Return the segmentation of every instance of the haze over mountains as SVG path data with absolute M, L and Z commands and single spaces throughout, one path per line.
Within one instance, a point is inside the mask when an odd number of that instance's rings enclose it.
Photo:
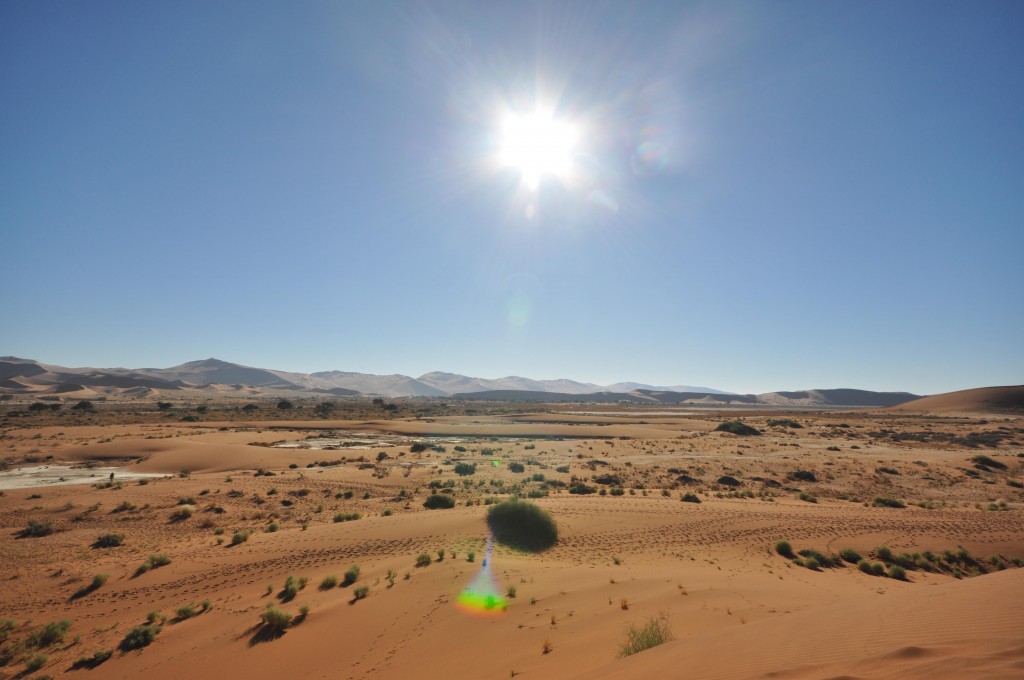
M 680 385 L 658 386 L 629 382 L 604 386 L 565 379 L 539 380 L 515 376 L 493 379 L 479 378 L 443 372 L 431 372 L 415 378 L 399 374 L 381 375 L 339 371 L 325 371 L 306 374 L 244 366 L 212 358 L 166 368 L 70 368 L 9 356 L 0 358 L 0 393 L 29 397 L 56 396 L 85 398 L 103 396 L 146 397 L 185 391 L 249 397 L 295 394 L 343 396 L 433 397 L 537 402 L 552 401 L 632 402 L 670 404 L 737 404 L 791 406 L 889 406 L 910 401 L 919 396 L 904 392 L 884 393 L 853 389 L 813 390 L 794 392 L 773 392 L 757 395 L 739 395 L 711 388 Z

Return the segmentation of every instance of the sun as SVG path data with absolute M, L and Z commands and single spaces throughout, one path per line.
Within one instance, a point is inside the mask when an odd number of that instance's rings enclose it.
M 549 113 L 536 111 L 526 115 L 508 113 L 502 120 L 499 150 L 499 160 L 503 165 L 517 169 L 521 174 L 522 180 L 529 188 L 536 189 L 543 176 L 551 176 L 564 181 L 571 175 L 573 164 L 573 155 L 578 139 L 578 130 L 567 121 L 559 120 Z

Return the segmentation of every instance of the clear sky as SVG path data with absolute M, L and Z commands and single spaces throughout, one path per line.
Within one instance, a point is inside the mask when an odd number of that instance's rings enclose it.
M 741 392 L 838 386 L 931 393 L 1024 380 L 1024 2 L 355 2 L 12 2 L 0 3 L 0 352 L 66 365 L 161 367 L 212 356 L 239 363 L 295 371 L 340 370 L 417 375 L 434 369 L 476 375 L 700 385 Z

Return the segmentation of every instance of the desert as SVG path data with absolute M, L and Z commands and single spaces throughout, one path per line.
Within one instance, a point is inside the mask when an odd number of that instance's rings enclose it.
M 22 468 L 57 467 L 88 475 L 85 482 L 6 486 L 0 501 L 5 632 L 2 673 L 15 678 L 30 664 L 49 676 L 162 677 L 259 676 L 377 678 L 406 677 L 672 677 L 684 667 L 688 677 L 1018 677 L 1024 665 L 1019 600 L 1024 591 L 1023 422 L 1014 411 L 980 413 L 974 392 L 960 397 L 962 413 L 949 416 L 956 394 L 939 401 L 939 414 L 907 404 L 888 408 L 793 410 L 663 406 L 451 401 L 417 398 L 336 400 L 330 419 L 315 416 L 319 399 L 297 400 L 283 421 L 276 400 L 252 400 L 257 409 L 207 399 L 197 420 L 195 405 L 109 400 L 86 412 L 25 410 L 11 399 L 1 427 L 6 481 Z M 496 544 L 489 562 L 503 604 L 490 612 L 458 608 L 459 596 L 479 574 L 490 534 L 485 513 L 515 496 L 545 509 L 557 524 L 557 543 L 536 554 Z M 622 657 L 629 633 L 653 624 L 667 639 L 654 649 Z M 290 625 L 276 630 L 260 617 L 270 608 L 291 616 Z M 424 508 L 432 493 L 452 499 L 452 507 Z M 65 621 L 49 645 L 40 641 L 40 631 Z M 153 632 L 144 644 L 126 642 L 138 628 Z M 348 418 L 375 409 L 378 417 Z

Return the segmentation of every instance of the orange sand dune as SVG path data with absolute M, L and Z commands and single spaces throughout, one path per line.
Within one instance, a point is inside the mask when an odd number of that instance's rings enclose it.
M 999 413 L 1024 414 L 1024 385 L 970 389 L 931 396 L 892 407 L 888 410 L 934 413 Z
M 580 676 L 588 678 L 638 678 L 673 677 L 685 668 L 687 677 L 714 679 L 768 678 L 989 678 L 1024 678 L 1024 607 L 1024 571 L 1013 570 L 939 585 L 905 588 L 882 595 L 864 595 L 812 608 L 777 620 L 768 619 L 737 627 L 689 636 L 613 663 L 601 671 Z

